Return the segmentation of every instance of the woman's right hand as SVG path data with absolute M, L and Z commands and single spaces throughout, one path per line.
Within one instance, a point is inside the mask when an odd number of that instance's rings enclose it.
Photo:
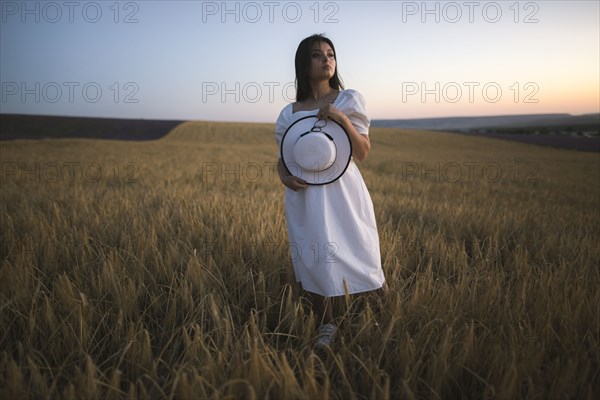
M 308 185 L 304 180 L 298 177 L 291 175 L 285 166 L 283 162 L 282 158 L 279 158 L 278 163 L 278 173 L 281 180 L 284 185 L 292 190 L 296 191 L 300 189 L 305 189 Z
M 304 189 L 309 185 L 304 180 L 298 177 L 292 175 L 288 175 L 281 178 L 283 184 L 287 187 L 295 191 L 299 190 L 300 189 Z

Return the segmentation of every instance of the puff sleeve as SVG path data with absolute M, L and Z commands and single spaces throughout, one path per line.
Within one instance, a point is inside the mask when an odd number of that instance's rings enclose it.
M 360 134 L 369 135 L 370 119 L 367 113 L 365 98 L 356 90 L 349 89 L 346 91 L 348 94 L 348 98 L 340 105 L 340 109 L 346 113 L 353 125 Z
M 282 138 L 289 125 L 289 115 L 291 104 L 289 104 L 283 108 L 280 113 L 276 121 L 275 126 L 275 138 L 279 149 L 280 147 Z

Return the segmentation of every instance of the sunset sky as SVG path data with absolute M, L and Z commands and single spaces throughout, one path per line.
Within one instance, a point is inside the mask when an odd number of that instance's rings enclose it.
M 66 2 L 2 1 L 0 43 L 1 113 L 167 119 L 273 122 L 284 105 L 294 99 L 294 55 L 299 41 L 314 33 L 323 33 L 335 42 L 339 71 L 346 87 L 362 92 L 372 119 L 544 113 L 598 113 L 600 106 L 599 1 L 404 2 L 400 1 L 275 2 L 127 1 Z

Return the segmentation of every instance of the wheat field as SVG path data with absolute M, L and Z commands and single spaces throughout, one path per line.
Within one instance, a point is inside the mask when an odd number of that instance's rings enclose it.
M 380 306 L 368 295 L 346 296 L 335 303 L 340 328 L 332 350 L 318 354 L 311 349 L 318 325 L 294 278 L 284 212 L 284 191 L 276 172 L 277 151 L 272 124 L 186 122 L 157 141 L 137 142 L 82 139 L 22 140 L 1 142 L 0 398 L 129 399 L 434 399 L 475 398 L 491 399 L 600 398 L 600 158 L 595 154 L 445 133 L 372 128 L 370 157 L 358 166 L 372 195 L 380 237 L 382 264 L 391 290 Z

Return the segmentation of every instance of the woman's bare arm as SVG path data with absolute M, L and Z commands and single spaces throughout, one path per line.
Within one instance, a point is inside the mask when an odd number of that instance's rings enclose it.
M 331 118 L 340 124 L 345 129 L 349 136 L 352 144 L 352 156 L 359 161 L 364 161 L 369 153 L 370 147 L 370 140 L 368 135 L 360 134 L 351 122 L 348 116 L 331 104 L 329 104 L 320 108 L 320 109 L 317 115 L 318 118 Z

